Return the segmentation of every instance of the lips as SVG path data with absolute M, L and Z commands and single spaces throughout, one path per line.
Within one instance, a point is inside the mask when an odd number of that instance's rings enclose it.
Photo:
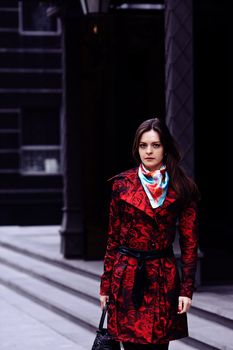
M 150 157 L 144 159 L 148 160 L 154 160 L 154 158 L 148 158 Z

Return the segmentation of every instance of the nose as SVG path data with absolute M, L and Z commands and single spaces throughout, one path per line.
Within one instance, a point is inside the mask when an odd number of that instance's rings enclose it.
M 152 152 L 152 150 L 151 146 L 148 146 L 146 150 L 146 154 L 151 154 Z

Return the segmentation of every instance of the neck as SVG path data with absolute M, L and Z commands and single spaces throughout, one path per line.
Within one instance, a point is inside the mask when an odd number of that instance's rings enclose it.
M 157 170 L 158 170 L 162 169 L 160 168 L 163 167 L 163 163 L 161 163 L 157 166 L 154 168 L 150 168 L 146 167 L 142 162 L 142 165 L 144 169 L 145 170 L 149 172 L 153 172 Z

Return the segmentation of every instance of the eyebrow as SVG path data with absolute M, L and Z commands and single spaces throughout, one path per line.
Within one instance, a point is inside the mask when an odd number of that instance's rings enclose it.
M 152 141 L 154 142 L 150 142 L 153 143 L 161 143 L 161 141 Z M 148 142 L 141 141 L 140 144 L 146 144 Z

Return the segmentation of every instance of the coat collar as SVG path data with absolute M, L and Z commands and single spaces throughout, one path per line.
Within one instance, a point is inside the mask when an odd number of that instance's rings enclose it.
M 137 208 L 153 218 L 162 211 L 175 201 L 176 201 L 177 197 L 175 191 L 169 186 L 168 189 L 167 195 L 163 203 L 163 205 L 155 209 L 153 209 L 147 196 L 144 190 L 140 180 L 138 176 L 138 167 L 124 172 L 114 177 L 119 179 L 121 182 L 123 179 L 124 185 L 120 187 L 120 199 L 121 199 Z

